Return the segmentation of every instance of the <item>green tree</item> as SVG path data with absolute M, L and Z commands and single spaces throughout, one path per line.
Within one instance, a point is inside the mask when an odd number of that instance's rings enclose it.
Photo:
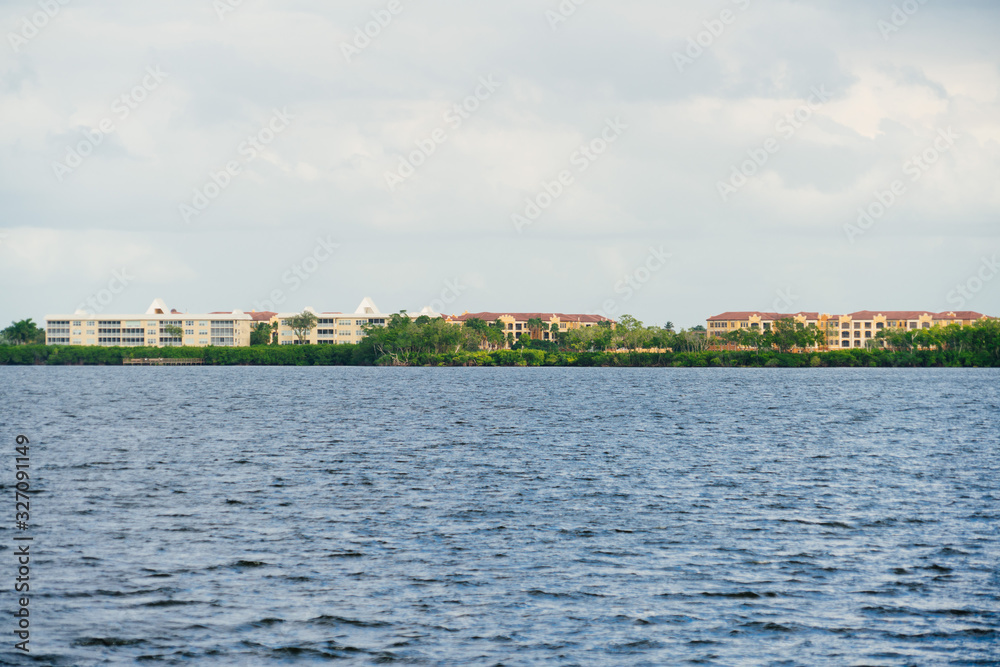
M 184 330 L 180 326 L 174 325 L 167 325 L 162 328 L 163 333 L 173 338 L 182 339 L 184 334 Z
M 274 329 L 270 323 L 264 322 L 258 322 L 251 331 L 250 342 L 250 346 L 269 345 L 272 341 L 272 334 Z
M 544 321 L 540 318 L 528 318 L 527 325 L 532 339 L 541 339 L 541 330 L 545 327 Z
M 288 324 L 292 329 L 294 334 L 297 338 L 300 345 L 305 344 L 305 340 L 318 323 L 318 318 L 316 314 L 309 311 L 303 311 L 303 312 L 288 319 Z
M 22 321 L 14 322 L 8 327 L 2 331 L 3 337 L 12 344 L 16 345 L 39 344 L 45 344 L 45 331 L 37 326 L 30 317 Z

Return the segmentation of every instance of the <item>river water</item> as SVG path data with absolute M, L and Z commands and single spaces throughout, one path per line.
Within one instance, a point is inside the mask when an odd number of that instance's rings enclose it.
M 0 622 L 0 663 L 59 665 L 138 664 L 256 665 L 321 662 L 471 665 L 866 665 L 997 664 L 1000 659 L 1000 371 L 953 369 L 500 369 L 0 367 L 0 433 L 7 449 L 2 478 L 9 515 L 0 524 L 0 573 L 13 611 L 14 535 L 32 535 L 30 655 L 14 651 L 14 619 Z M 14 530 L 14 438 L 29 436 L 32 495 L 29 533 Z

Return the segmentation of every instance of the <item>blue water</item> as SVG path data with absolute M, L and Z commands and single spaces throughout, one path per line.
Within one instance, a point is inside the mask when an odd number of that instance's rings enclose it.
M 8 453 L 2 473 L 9 517 L 0 522 L 0 576 L 13 580 L 13 439 L 18 432 L 31 437 L 32 499 L 31 658 L 14 653 L 13 620 L 0 621 L 0 663 L 55 665 L 144 664 L 250 665 L 322 662 L 472 665 L 964 665 L 1000 663 L 1000 388 L 998 370 L 788 369 L 485 369 L 0 367 L 0 435 Z M 14 595 L 6 582 L 5 608 L 14 609 Z

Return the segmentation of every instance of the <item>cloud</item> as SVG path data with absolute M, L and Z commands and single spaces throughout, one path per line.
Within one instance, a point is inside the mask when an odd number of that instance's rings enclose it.
M 292 297 L 330 311 L 347 308 L 371 291 L 383 309 L 419 308 L 453 276 L 477 276 L 457 307 L 563 310 L 588 308 L 654 243 L 675 245 L 678 260 L 630 302 L 641 319 L 691 325 L 725 308 L 767 307 L 788 282 L 803 295 L 802 308 L 855 310 L 874 279 L 893 280 L 882 307 L 919 303 L 975 259 L 968 249 L 996 243 L 1000 146 L 999 7 L 988 2 L 927 3 L 886 39 L 877 22 L 891 17 L 894 2 L 761 0 L 688 4 L 633 0 L 586 3 L 553 30 L 545 13 L 559 4 L 524 0 L 485 5 L 450 0 L 432 5 L 408 2 L 349 63 L 342 50 L 386 3 L 356 5 L 300 0 L 280 5 L 248 0 L 220 18 L 209 2 L 185 0 L 153 7 L 115 0 L 99 7 L 69 4 L 18 51 L 0 49 L 0 224 L 12 237 L 0 246 L 1 318 L 37 317 L 78 298 L 80 275 L 96 284 L 125 261 L 149 269 L 128 291 L 142 307 L 155 295 L 208 308 L 251 307 L 318 233 L 332 233 L 356 250 Z M 949 126 L 962 138 L 919 178 L 872 232 L 851 245 L 841 229 Z M 616 116 L 630 127 L 521 235 L 510 220 L 560 172 Z M 876 266 L 836 277 L 810 269 L 870 262 L 875 249 L 927 273 L 919 281 L 903 280 Z M 233 160 L 241 171 L 188 225 L 178 210 Z M 53 167 L 106 117 L 115 129 L 62 181 Z M 437 128 L 448 135 L 404 183 L 390 191 L 385 178 Z M 726 202 L 717 187 L 772 137 L 781 145 Z M 114 101 L 133 89 L 152 65 L 169 76 L 123 119 L 111 109 Z M 295 119 L 250 160 L 240 147 L 264 128 L 276 109 L 286 109 Z M 455 127 L 445 117 L 491 75 L 503 84 Z M 777 124 L 807 103 L 818 85 L 831 97 L 786 137 Z M 29 5 L 0 6 L 0 26 L 15 34 Z M 679 72 L 675 58 L 692 40 L 706 42 L 694 63 Z M 1000 313 L 1000 295 L 983 293 L 976 307 Z M 736 17 L 718 32 L 723 10 Z

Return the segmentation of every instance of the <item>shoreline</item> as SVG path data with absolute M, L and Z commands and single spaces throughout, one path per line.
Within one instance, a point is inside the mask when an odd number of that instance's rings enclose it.
M 397 356 L 394 364 L 388 356 L 377 358 L 371 346 L 355 345 L 320 346 L 280 346 L 179 348 L 140 348 L 24 345 L 20 346 L 0 346 L 0 365 L 119 366 L 146 365 L 255 366 L 447 367 L 603 367 L 658 368 L 842 368 L 846 367 L 897 368 L 1000 368 L 1000 353 L 981 350 L 917 350 L 903 351 L 850 349 L 821 352 L 799 352 L 710 350 L 679 352 L 580 352 L 531 349 L 441 353 L 418 352 Z

